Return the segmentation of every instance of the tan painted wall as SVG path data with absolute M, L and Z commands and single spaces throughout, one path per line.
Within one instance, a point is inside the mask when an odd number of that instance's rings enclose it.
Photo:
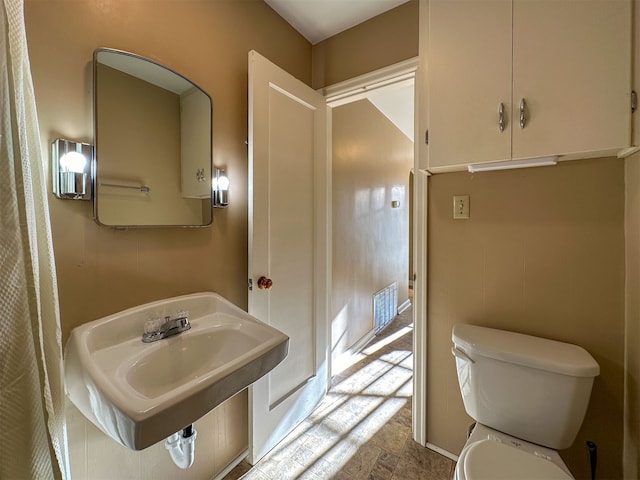
M 413 161 L 413 143 L 366 99 L 332 109 L 333 161 L 332 165 L 333 239 L 332 330 L 332 346 L 334 359 L 373 329 L 373 295 L 393 282 L 398 283 L 398 306 L 408 299 L 409 191 L 409 176 Z M 400 208 L 390 207 L 393 200 L 400 201 Z
M 625 160 L 625 194 L 626 297 L 625 390 L 624 455 L 624 478 L 632 479 L 640 477 L 640 327 L 640 154 L 636 154 Z
M 418 56 L 418 0 L 410 1 L 323 41 L 313 46 L 313 88 L 318 89 Z
M 234 1 L 163 1 L 145 2 L 121 0 L 98 2 L 91 0 L 25 0 L 26 25 L 44 153 L 49 151 L 49 142 L 58 137 L 89 141 L 93 138 L 91 61 L 93 49 L 103 46 L 127 50 L 149 57 L 185 74 L 212 96 L 214 104 L 213 124 L 214 164 L 226 168 L 231 182 L 229 209 L 215 211 L 214 224 L 211 228 L 115 231 L 97 226 L 93 221 L 90 202 L 75 202 L 50 199 L 53 236 L 58 277 L 64 341 L 74 326 L 125 308 L 166 297 L 200 291 L 216 291 L 243 308 L 247 306 L 246 276 L 247 272 L 247 52 L 253 48 L 310 85 L 311 45 L 260 0 Z M 199 433 L 195 467 L 186 472 L 179 472 L 160 443 L 140 453 L 126 451 L 101 434 L 72 408 L 69 421 L 73 478 L 211 478 L 247 447 L 247 396 L 242 393 L 196 423 Z
M 626 332 L 625 337 L 625 387 L 623 473 L 625 479 L 640 478 L 640 347 L 640 276 L 640 152 L 625 160 L 625 258 L 626 262 L 625 309 Z M 634 0 L 633 5 L 633 54 L 633 88 L 637 93 L 640 88 L 640 1 Z M 640 124 L 638 124 L 638 112 L 636 112 L 633 125 L 633 145 L 640 145 Z
M 601 375 L 596 378 L 585 422 L 573 446 L 561 454 L 577 478 L 589 478 L 585 441 L 593 439 L 599 446 L 598 479 L 617 479 L 622 477 L 622 450 L 625 262 L 624 231 L 624 163 L 617 159 L 597 159 L 562 163 L 555 167 L 484 173 L 472 175 L 465 172 L 436 175 L 429 179 L 428 354 L 428 441 L 458 455 L 465 441 L 467 427 L 471 420 L 465 413 L 458 387 L 454 360 L 450 352 L 452 327 L 456 323 L 469 323 L 516 331 L 578 344 L 587 349 L 601 365 Z M 452 220 L 452 198 L 453 194 L 470 194 L 470 220 Z

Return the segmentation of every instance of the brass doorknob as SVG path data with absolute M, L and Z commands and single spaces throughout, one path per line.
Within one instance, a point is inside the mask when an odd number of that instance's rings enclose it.
M 262 276 L 258 279 L 257 283 L 259 289 L 264 290 L 269 290 L 271 289 L 273 284 L 272 280 L 263 276 Z

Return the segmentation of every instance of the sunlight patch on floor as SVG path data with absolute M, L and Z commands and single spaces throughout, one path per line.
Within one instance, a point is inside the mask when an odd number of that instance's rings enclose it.
M 361 369 L 354 372 L 332 388 L 324 400 L 312 414 L 282 442 L 278 448 L 257 465 L 256 473 L 249 472 L 244 479 L 260 478 L 258 471 L 271 478 L 277 478 L 276 473 L 283 478 L 301 478 L 312 473 L 326 479 L 345 467 L 359 448 L 376 437 L 383 428 L 407 405 L 412 393 L 412 352 L 400 349 L 379 352 L 390 343 L 385 339 L 367 348 L 369 355 L 376 354 L 380 355 Z M 410 427 L 406 426 L 387 433 L 405 438 L 410 434 Z M 412 331 L 406 327 L 392 335 L 393 341 Z M 278 464 L 278 472 L 271 471 Z
M 413 323 L 400 329 L 396 332 L 379 340 L 374 343 L 369 345 L 360 352 L 351 354 L 345 353 L 333 361 L 332 368 L 333 375 L 337 375 L 341 373 L 369 356 L 374 354 L 381 349 L 395 341 L 401 338 L 405 335 L 413 333 Z
M 413 323 L 400 329 L 396 332 L 382 339 L 377 342 L 372 344 L 365 348 L 362 352 L 367 356 L 372 355 L 378 351 L 382 348 L 399 339 L 405 335 L 413 332 Z
M 423 478 L 424 471 L 432 473 L 434 479 L 449 480 L 453 462 L 422 447 L 413 441 L 411 427 L 413 383 L 413 367 L 412 340 L 413 334 L 412 311 L 401 313 L 392 324 L 370 341 L 361 352 L 343 356 L 333 366 L 332 386 L 323 400 L 308 418 L 303 421 L 269 454 L 252 468 L 243 471 L 242 480 L 290 480 L 297 479 L 320 480 L 330 479 L 339 480 L 396 478 L 409 479 Z

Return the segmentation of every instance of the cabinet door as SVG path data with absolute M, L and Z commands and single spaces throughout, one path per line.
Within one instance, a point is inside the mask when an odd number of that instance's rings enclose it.
M 506 115 L 510 112 L 511 88 L 511 23 L 512 5 L 511 0 L 430 0 L 429 5 L 429 54 L 428 58 L 429 104 L 429 169 L 436 172 L 464 168 L 466 164 L 510 159 L 510 136 L 511 118 L 506 118 L 505 130 L 501 133 L 498 126 L 498 111 L 500 103 L 504 104 Z
M 181 95 L 180 100 L 181 128 L 181 186 L 182 196 L 186 198 L 210 198 L 212 193 L 211 150 L 211 103 L 204 93 L 195 88 L 193 88 Z
M 578 154 L 582 152 L 613 152 L 630 144 L 630 99 L 631 17 L 629 0 L 514 0 L 513 15 L 513 158 L 537 157 L 552 154 Z M 522 130 L 519 125 L 519 103 L 523 97 L 526 102 L 526 125 Z

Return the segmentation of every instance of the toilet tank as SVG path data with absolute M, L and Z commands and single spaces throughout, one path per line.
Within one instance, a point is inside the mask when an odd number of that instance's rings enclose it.
M 522 334 L 471 325 L 459 324 L 454 326 L 452 334 L 453 346 L 452 351 L 456 359 L 457 374 L 465 408 L 468 414 L 479 423 L 527 441 L 555 449 L 566 449 L 572 444 L 581 425 L 588 405 L 594 377 L 599 375 L 599 365 L 588 352 L 579 346 Z

